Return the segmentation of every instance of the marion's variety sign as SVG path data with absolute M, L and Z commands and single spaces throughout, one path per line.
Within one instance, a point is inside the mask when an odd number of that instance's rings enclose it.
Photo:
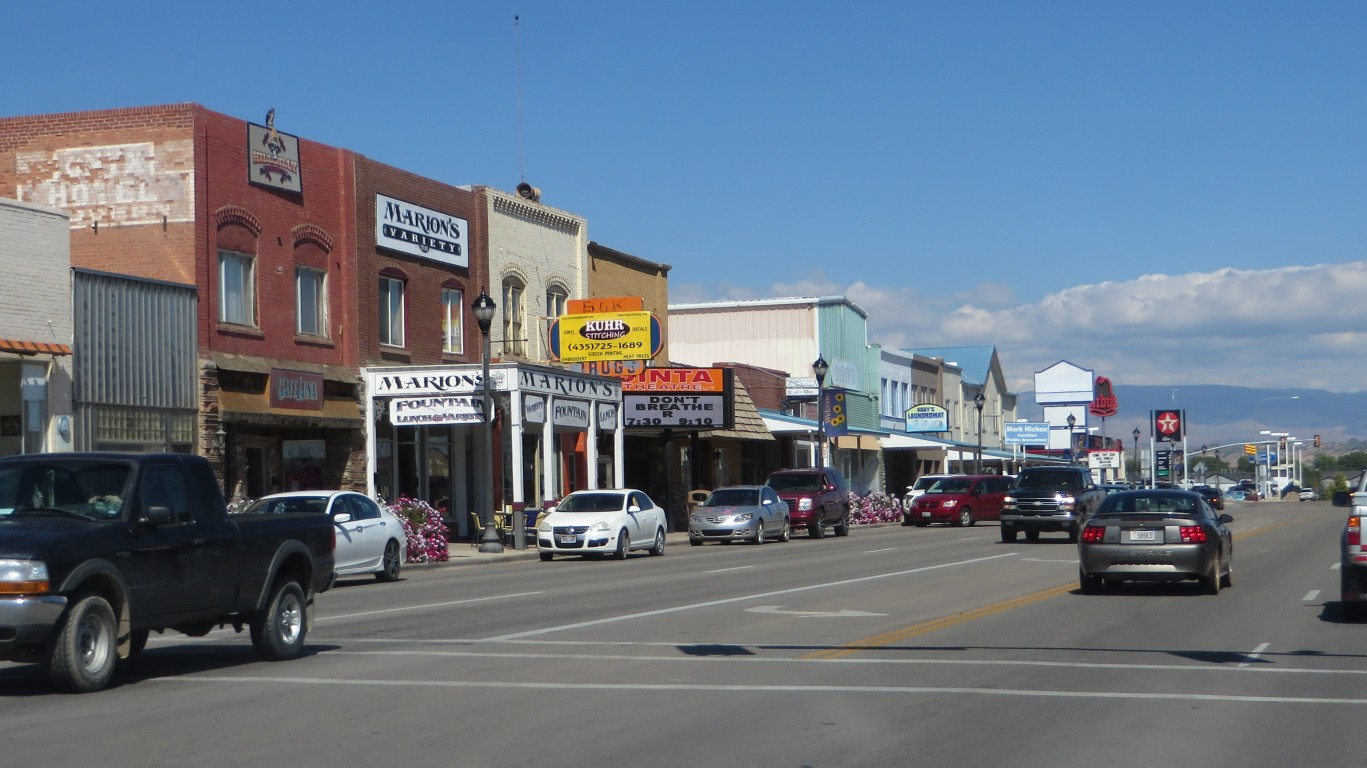
M 468 220 L 383 195 L 377 193 L 375 203 L 375 238 L 378 247 L 461 267 L 468 267 Z
M 732 370 L 720 368 L 648 368 L 640 373 L 622 379 L 624 423 L 626 427 L 661 427 L 703 429 L 731 428 L 733 424 Z

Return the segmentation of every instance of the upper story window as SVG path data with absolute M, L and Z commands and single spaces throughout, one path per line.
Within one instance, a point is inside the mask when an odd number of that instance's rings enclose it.
M 442 311 L 442 326 L 443 344 L 442 348 L 444 352 L 457 354 L 463 352 L 463 326 L 464 308 L 463 293 L 460 289 L 443 287 L 441 291 Z
M 379 287 L 379 340 L 382 345 L 401 347 L 405 345 L 405 282 L 401 279 L 381 276 Z
M 296 300 L 296 334 L 327 337 L 327 306 L 326 271 L 297 265 L 295 278 Z
M 526 356 L 525 304 L 524 299 L 525 286 L 520 280 L 510 277 L 503 282 L 503 299 L 502 303 L 503 317 L 504 349 L 507 354 L 518 356 Z
M 249 254 L 219 250 L 219 322 L 256 327 L 255 305 L 255 257 Z
M 546 329 L 548 332 L 550 322 L 565 314 L 568 297 L 568 291 L 560 285 L 550 285 L 546 293 L 546 311 L 547 325 Z M 543 333 L 542 344 L 549 345 L 549 337 Z M 546 359 L 552 358 L 548 347 L 544 355 Z

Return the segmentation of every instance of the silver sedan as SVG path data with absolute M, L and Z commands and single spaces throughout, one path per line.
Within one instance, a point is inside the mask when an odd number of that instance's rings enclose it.
M 1199 494 L 1178 490 L 1154 489 L 1116 493 L 1108 497 L 1087 520 L 1079 538 L 1080 586 L 1083 592 L 1094 592 L 1106 585 L 1122 581 L 1161 581 L 1198 580 L 1208 594 L 1215 594 L 1232 583 L 1232 535 L 1227 525 L 1233 518 L 1227 514 L 1217 515 Z
M 703 504 L 692 511 L 689 520 L 689 537 L 691 546 L 699 546 L 705 541 L 748 541 L 759 545 L 769 539 L 788 542 L 792 536 L 788 506 L 771 487 L 757 485 L 720 487 L 711 492 Z

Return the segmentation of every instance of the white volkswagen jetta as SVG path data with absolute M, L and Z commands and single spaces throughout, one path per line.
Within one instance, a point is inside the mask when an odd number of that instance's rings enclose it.
M 621 561 L 633 549 L 647 549 L 651 555 L 663 555 L 665 546 L 666 514 L 643 491 L 632 489 L 577 490 L 566 496 L 538 521 L 537 536 L 541 560 L 550 561 L 555 553 L 591 556 L 611 554 Z

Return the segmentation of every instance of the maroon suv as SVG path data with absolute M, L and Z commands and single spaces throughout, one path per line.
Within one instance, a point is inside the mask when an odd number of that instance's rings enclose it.
M 837 470 L 829 467 L 781 469 L 771 473 L 766 482 L 789 507 L 792 528 L 805 527 L 811 538 L 822 538 L 828 526 L 836 536 L 848 535 L 850 510 L 849 490 L 844 478 Z
M 919 527 L 932 523 L 947 523 L 957 526 L 972 526 L 979 520 L 999 520 L 1005 495 L 1011 486 L 1011 478 L 997 475 L 959 475 L 940 478 L 923 494 L 917 497 L 905 515 L 905 522 Z

